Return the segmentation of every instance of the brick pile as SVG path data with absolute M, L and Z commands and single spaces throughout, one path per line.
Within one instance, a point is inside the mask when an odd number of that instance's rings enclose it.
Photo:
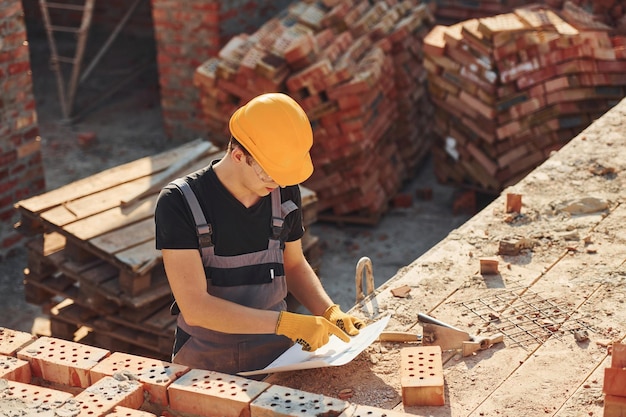
M 13 225 L 17 219 L 13 204 L 20 199 L 39 193 L 45 189 L 45 181 L 41 156 L 39 132 L 31 79 L 30 62 L 26 30 L 22 16 L 22 6 L 20 0 L 8 0 L 0 3 L 0 89 L 1 93 L 0 108 L 0 259 L 21 239 L 21 235 L 13 230 Z
M 608 27 L 594 20 L 581 8 L 569 3 L 561 12 L 544 6 L 520 8 L 511 13 L 461 22 L 451 26 L 438 25 L 427 36 L 424 47 L 430 97 L 436 108 L 435 125 L 438 140 L 434 148 L 436 175 L 440 181 L 478 187 L 489 192 L 497 192 L 516 182 L 624 97 L 626 89 L 626 37 L 612 33 Z
M 253 34 L 237 35 L 213 58 L 200 65 L 195 74 L 195 82 L 200 92 L 204 120 L 213 132 L 212 141 L 224 145 L 228 138 L 227 122 L 233 111 L 253 97 L 264 92 L 283 91 L 295 98 L 306 111 L 312 123 L 315 138 L 312 156 L 316 171 L 305 184 L 317 193 L 321 219 L 327 214 L 348 219 L 375 222 L 399 187 L 430 147 L 429 131 L 426 121 L 429 117 L 429 104 L 425 96 L 423 84 L 425 73 L 421 63 L 421 42 L 432 26 L 433 20 L 428 8 L 417 1 L 397 1 L 377 2 L 341 0 L 327 0 L 323 2 L 296 2 Z
M 339 399 L 227 374 L 197 369 L 140 356 L 116 352 L 51 337 L 35 337 L 27 333 L 0 327 L 0 408 L 4 415 L 97 416 L 153 417 L 157 416 L 182 417 L 223 416 L 227 417 L 294 416 L 302 417 L 326 415 L 354 417 L 361 415 L 399 417 L 408 415 L 404 413 L 355 404 Z
M 197 90 L 193 84 L 193 75 L 196 68 L 203 62 L 216 54 L 229 38 L 238 33 L 247 33 L 255 30 L 289 3 L 287 0 L 259 1 L 232 1 L 198 0 L 192 2 L 180 0 L 151 0 L 155 34 L 157 45 L 157 60 L 159 72 L 159 80 L 164 126 L 167 135 L 176 140 L 189 140 L 205 136 L 207 130 L 200 117 L 199 98 Z

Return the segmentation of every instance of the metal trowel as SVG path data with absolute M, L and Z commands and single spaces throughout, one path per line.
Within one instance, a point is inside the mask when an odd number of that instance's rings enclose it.
M 469 334 L 469 333 L 438 320 L 422 313 L 418 313 L 418 319 L 422 324 L 423 329 L 422 340 L 422 345 L 436 345 L 440 346 L 442 350 L 461 350 L 463 357 L 469 356 L 479 350 L 483 350 L 488 348 L 495 344 L 503 341 L 503 334 L 499 333 L 493 335 L 489 337 L 483 337 Z

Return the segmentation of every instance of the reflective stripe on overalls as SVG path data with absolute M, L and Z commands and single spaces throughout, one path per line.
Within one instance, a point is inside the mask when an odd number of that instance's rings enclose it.
M 286 309 L 287 288 L 283 264 L 283 253 L 279 239 L 285 217 L 298 207 L 290 200 L 281 204 L 280 189 L 273 190 L 271 194 L 272 210 L 271 226 L 272 232 L 267 249 L 252 253 L 233 256 L 216 256 L 211 237 L 212 230 L 203 213 L 194 192 L 182 177 L 173 182 L 182 192 L 192 212 L 197 229 L 203 264 L 209 271 L 221 276 L 242 267 L 267 264 L 280 266 L 280 268 L 269 268 L 269 278 L 262 277 L 263 283 L 232 285 L 223 282 L 218 285 L 211 279 L 207 279 L 208 294 L 242 305 L 258 309 L 280 311 Z M 187 338 L 183 345 L 173 354 L 172 361 L 192 368 L 213 370 L 231 374 L 243 371 L 261 369 L 269 364 L 293 343 L 287 337 L 270 334 L 231 334 L 214 331 L 201 327 L 188 325 L 180 313 L 177 320 L 176 345 L 180 346 L 181 338 Z

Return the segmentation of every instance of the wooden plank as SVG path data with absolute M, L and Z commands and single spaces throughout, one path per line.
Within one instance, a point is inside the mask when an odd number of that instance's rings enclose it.
M 186 153 L 188 148 L 195 145 L 194 140 L 177 148 L 117 166 L 94 175 L 59 188 L 31 198 L 23 200 L 16 204 L 17 210 L 25 210 L 32 213 L 39 213 L 69 201 L 86 196 L 135 179 L 153 174 L 165 169 Z
M 61 232 L 72 236 L 82 241 L 86 241 L 110 231 L 123 228 L 153 216 L 154 214 L 154 200 L 148 199 L 128 208 L 116 207 L 75 222 L 65 226 Z
M 150 240 L 154 241 L 155 231 L 154 219 L 151 217 L 119 230 L 114 230 L 89 240 L 89 245 L 93 246 L 99 252 L 113 255 L 121 252 L 136 245 Z
M 56 226 L 61 227 L 65 226 L 71 223 L 119 206 L 119 196 L 134 193 L 145 188 L 150 181 L 150 177 L 143 177 L 130 182 L 124 183 L 99 192 L 81 197 L 74 200 L 65 202 L 58 206 L 41 213 L 41 218 L 47 222 Z
M 169 302 L 162 308 L 150 317 L 144 322 L 147 328 L 158 330 L 157 331 L 162 334 L 165 333 L 170 333 L 175 329 L 176 325 L 177 316 L 171 314 L 169 310 L 170 302 Z
M 169 306 L 171 303 L 171 297 L 162 297 L 154 301 L 139 309 L 128 307 L 122 307 L 118 314 L 119 317 L 129 322 L 137 323 L 145 321 L 147 318 L 159 313 L 160 311 L 165 310 L 169 311 Z M 158 328 L 160 331 L 161 327 Z
M 147 271 L 153 267 L 158 263 L 161 262 L 161 251 L 156 249 L 154 240 L 153 239 L 115 254 L 115 258 L 121 263 L 128 266 L 135 273 L 141 275 L 142 271 Z

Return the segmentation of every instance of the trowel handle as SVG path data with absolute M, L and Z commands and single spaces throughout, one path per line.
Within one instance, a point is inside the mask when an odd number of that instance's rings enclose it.
M 455 330 L 461 331 L 463 331 L 455 327 L 440 321 L 423 313 L 418 313 L 418 320 L 419 322 L 432 324 L 448 328 Z

